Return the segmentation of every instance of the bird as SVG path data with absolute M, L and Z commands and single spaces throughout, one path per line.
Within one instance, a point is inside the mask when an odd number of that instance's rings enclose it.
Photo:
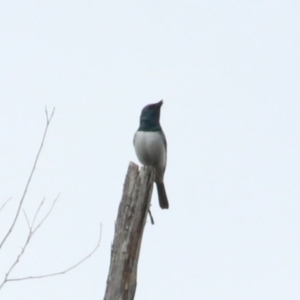
M 164 176 L 167 160 L 167 143 L 165 135 L 160 124 L 160 111 L 163 104 L 163 100 L 159 101 L 159 102 L 145 106 L 142 110 L 140 117 L 140 122 L 139 127 L 134 135 L 133 143 L 138 160 L 145 166 L 151 166 L 155 169 L 154 182 L 156 183 L 160 207 L 163 209 L 169 209 L 169 204 L 164 183 Z

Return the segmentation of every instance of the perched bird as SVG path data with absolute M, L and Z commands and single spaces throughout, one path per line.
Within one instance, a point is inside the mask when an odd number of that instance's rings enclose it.
M 163 101 L 154 104 L 150 104 L 144 107 L 141 113 L 140 120 L 140 124 L 138 129 L 134 136 L 134 140 L 133 142 L 136 154 L 140 162 L 145 166 L 153 166 L 155 170 L 155 176 L 154 180 L 156 184 L 157 188 L 160 207 L 163 209 L 168 209 L 169 205 L 164 184 L 164 173 L 166 168 L 167 156 L 167 144 L 166 139 L 160 124 L 160 111 Z

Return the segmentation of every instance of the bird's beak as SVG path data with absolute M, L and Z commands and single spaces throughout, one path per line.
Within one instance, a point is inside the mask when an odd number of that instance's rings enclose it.
M 157 105 L 157 106 L 161 107 L 163 104 L 163 100 L 162 100 L 158 102 Z

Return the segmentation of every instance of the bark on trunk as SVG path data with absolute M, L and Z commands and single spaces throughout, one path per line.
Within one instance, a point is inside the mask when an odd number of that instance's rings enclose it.
M 123 190 L 123 194 L 121 202 L 119 206 L 115 229 L 114 239 L 111 251 L 111 259 L 104 300 L 130 300 L 134 299 L 137 282 L 137 270 L 139 255 L 143 233 L 151 198 L 153 186 L 153 172 L 152 168 L 142 168 L 140 171 L 137 165 L 131 162 L 129 165 Z

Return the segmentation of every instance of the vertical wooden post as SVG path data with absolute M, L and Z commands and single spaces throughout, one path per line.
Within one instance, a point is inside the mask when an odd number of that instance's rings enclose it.
M 143 233 L 151 199 L 153 184 L 153 172 L 152 168 L 142 168 L 140 171 L 137 165 L 131 162 L 129 165 L 123 190 L 123 194 L 121 202 L 119 206 L 115 229 L 114 239 L 111 251 L 111 259 L 104 300 L 130 300 L 134 299 L 137 281 L 137 270 L 139 255 Z

